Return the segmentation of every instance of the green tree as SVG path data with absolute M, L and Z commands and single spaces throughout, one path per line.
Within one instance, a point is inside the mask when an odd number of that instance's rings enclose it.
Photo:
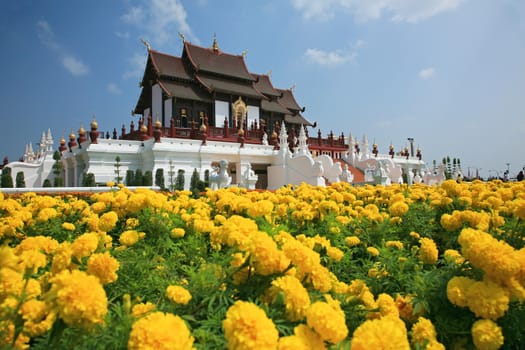
M 128 186 L 133 186 L 135 180 L 134 179 L 134 174 L 133 170 L 127 170 L 126 173 L 125 184 Z
M 53 155 L 53 158 L 55 161 L 54 165 L 53 163 L 52 171 L 54 175 L 54 187 L 64 187 L 65 184 L 63 176 L 63 165 L 60 160 L 61 159 L 61 155 L 59 151 L 55 151 Z
M 169 189 L 172 193 L 174 191 L 175 187 L 175 168 L 172 160 L 170 160 L 169 163 L 169 169 L 168 173 L 169 183 Z
M 2 170 L 1 178 L 0 181 L 1 187 L 6 188 L 13 188 L 13 180 L 11 174 L 11 168 L 9 167 L 4 167 Z
M 196 168 L 195 167 L 190 180 L 190 192 L 191 190 L 193 197 L 197 197 L 201 191 L 202 184 L 200 183 L 204 183 L 200 180 L 200 175 Z
M 83 174 L 82 185 L 84 187 L 94 187 L 96 186 L 95 175 L 92 173 L 85 173 Z
M 114 165 L 115 169 L 114 172 L 116 176 L 115 177 L 115 181 L 118 185 L 119 184 L 122 182 L 123 178 L 120 174 L 121 160 L 120 156 L 117 155 L 115 159 L 115 163 Z
M 143 178 L 142 185 L 145 186 L 152 186 L 153 184 L 153 179 L 152 172 L 148 170 L 144 173 Z
M 184 190 L 185 178 L 184 176 L 185 172 L 184 170 L 180 169 L 179 168 L 177 175 L 175 185 L 175 189 L 178 190 Z
M 134 179 L 133 186 L 142 186 L 143 184 L 143 174 L 141 169 L 136 169 Z
M 43 183 L 43 187 L 52 187 L 51 182 L 49 179 L 45 179 Z
M 159 167 L 156 171 L 155 176 L 155 185 L 159 187 L 160 187 L 161 191 L 165 189 L 164 176 L 164 169 L 160 168 Z
M 24 173 L 23 171 L 18 171 L 16 177 L 16 187 L 19 188 L 25 188 L 26 186 L 25 182 Z

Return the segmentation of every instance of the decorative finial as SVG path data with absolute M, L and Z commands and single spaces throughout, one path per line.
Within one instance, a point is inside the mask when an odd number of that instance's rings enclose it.
M 214 38 L 212 46 L 213 51 L 218 52 L 219 50 L 219 49 L 216 38 L 216 33 L 214 33 Z
M 151 47 L 148 41 L 147 41 L 142 38 L 140 38 L 141 42 L 145 45 L 148 51 L 152 50 L 151 49 Z
M 182 32 L 178 32 L 179 37 L 181 38 L 183 43 L 184 43 L 186 42 L 184 34 Z
M 296 85 L 294 82 L 290 88 L 290 91 L 294 92 L 294 90 L 296 86 Z
M 241 54 L 243 58 L 245 58 L 248 52 L 248 49 L 244 49 L 246 50 L 243 50 Z
M 269 77 L 271 77 L 272 73 L 272 70 L 269 70 L 266 75 Z

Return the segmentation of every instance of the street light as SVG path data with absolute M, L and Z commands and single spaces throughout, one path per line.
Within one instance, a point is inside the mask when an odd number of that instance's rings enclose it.
M 406 139 L 408 140 L 410 144 L 411 154 L 412 158 L 414 155 L 414 145 L 413 147 L 414 138 L 410 137 Z

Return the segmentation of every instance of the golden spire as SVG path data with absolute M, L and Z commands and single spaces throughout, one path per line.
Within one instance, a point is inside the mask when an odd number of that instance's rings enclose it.
M 218 52 L 219 50 L 219 49 L 216 38 L 216 33 L 214 33 L 214 38 L 212 46 L 212 48 L 214 52 Z

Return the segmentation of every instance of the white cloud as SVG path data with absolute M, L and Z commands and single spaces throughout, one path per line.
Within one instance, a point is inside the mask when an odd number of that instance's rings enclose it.
M 42 44 L 57 54 L 60 61 L 64 68 L 74 76 L 80 76 L 85 75 L 89 73 L 89 67 L 79 59 L 70 54 L 64 49 L 62 45 L 58 43 L 52 30 L 48 22 L 44 20 L 41 20 L 36 23 L 37 29 L 37 35 Z
M 419 77 L 424 80 L 430 79 L 430 78 L 434 77 L 436 73 L 435 68 L 431 67 L 427 68 L 426 68 L 419 71 Z
M 123 78 L 127 79 L 132 78 L 138 79 L 142 78 L 142 75 L 144 71 L 144 67 L 146 66 L 146 59 L 147 57 L 142 53 L 136 53 L 128 59 L 129 67 L 129 69 L 125 72 L 124 73 Z
M 115 35 L 120 38 L 125 39 L 129 39 L 130 35 L 129 32 L 121 32 L 117 31 L 116 33 L 115 31 Z
M 120 95 L 122 92 L 120 88 L 119 88 L 117 84 L 113 83 L 109 83 L 107 86 L 107 91 L 111 93 L 116 95 Z
M 85 75 L 89 73 L 89 69 L 83 62 L 72 56 L 68 55 L 67 55 L 62 58 L 62 63 L 63 65 L 72 75 L 76 76 L 80 76 Z
M 143 1 L 143 5 L 131 8 L 120 18 L 125 22 L 134 25 L 140 30 L 144 32 L 143 36 L 151 40 L 154 44 L 161 45 L 173 40 L 174 34 L 181 32 L 187 36 L 192 41 L 198 44 L 199 40 L 194 35 L 192 30 L 187 21 L 187 14 L 185 9 L 180 0 L 153 0 L 149 1 Z
M 313 48 L 311 48 L 306 50 L 305 55 L 311 61 L 321 65 L 329 66 L 333 66 L 341 64 L 350 61 L 354 59 L 356 55 L 355 53 L 344 53 L 340 51 L 325 51 Z
M 358 0 L 291 0 L 293 6 L 296 10 L 300 11 L 305 19 L 309 19 L 326 20 L 331 18 L 337 13 L 343 11 L 351 14 L 359 21 L 365 21 L 377 19 L 385 16 L 394 21 L 400 21 L 412 23 L 416 23 L 444 12 L 456 9 L 464 0 Z

